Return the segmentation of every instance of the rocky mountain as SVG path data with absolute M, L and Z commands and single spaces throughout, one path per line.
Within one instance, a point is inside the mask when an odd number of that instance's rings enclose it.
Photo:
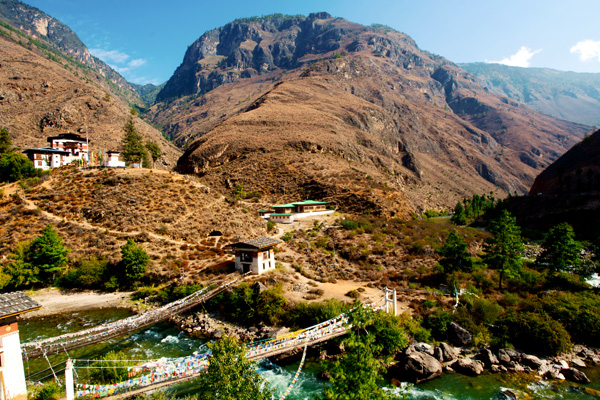
M 0 0 L 0 21 L 5 24 L 5 28 L 12 27 L 33 39 L 28 41 L 28 46 L 36 46 L 46 53 L 48 57 L 65 58 L 62 63 L 80 63 L 90 69 L 81 69 L 88 79 L 97 83 L 115 95 L 133 104 L 143 104 L 139 94 L 133 86 L 107 64 L 91 54 L 87 48 L 75 33 L 66 25 L 36 8 L 28 5 L 18 0 Z
M 562 222 L 566 222 L 572 225 L 579 240 L 587 239 L 600 245 L 600 230 L 596 221 L 600 221 L 600 130 L 591 135 L 587 136 L 538 175 L 527 196 L 510 197 L 505 203 L 520 225 L 531 232 L 545 232 L 552 227 Z
M 228 190 L 239 184 L 275 198 L 329 196 L 349 205 L 394 213 L 452 206 L 459 196 L 492 191 L 499 193 L 527 192 L 535 176 L 582 137 L 588 127 L 555 119 L 484 89 L 472 75 L 445 59 L 421 50 L 410 37 L 383 26 L 367 27 L 317 12 L 306 17 L 277 15 L 235 21 L 205 34 L 190 46 L 181 65 L 158 95 L 149 116 L 179 144 L 189 146 L 178 164 L 179 171 L 197 173 L 213 185 Z
M 13 145 L 23 148 L 48 146 L 46 137 L 68 132 L 79 133 L 89 137 L 91 149 L 97 154 L 105 150 L 117 150 L 124 133 L 122 128 L 130 114 L 130 106 L 117 97 L 112 95 L 101 86 L 87 79 L 82 67 L 74 64 L 63 64 L 61 59 L 57 61 L 35 45 L 31 45 L 32 38 L 0 25 L 0 126 L 8 129 L 12 137 Z M 167 141 L 158 130 L 136 117 L 136 126 L 145 140 L 151 140 L 157 143 L 164 153 L 164 163 L 156 163 L 163 168 L 172 168 L 180 154 L 180 150 Z
M 567 195 L 591 193 L 600 193 L 600 130 L 589 136 L 587 136 L 537 176 L 530 191 L 530 195 Z
M 597 126 L 600 125 L 600 73 L 580 73 L 541 68 L 521 68 L 497 64 L 479 63 L 469 63 L 467 64 L 459 64 L 460 67 L 474 74 L 483 87 L 495 93 L 526 104 L 540 112 L 562 119 L 574 122 Z

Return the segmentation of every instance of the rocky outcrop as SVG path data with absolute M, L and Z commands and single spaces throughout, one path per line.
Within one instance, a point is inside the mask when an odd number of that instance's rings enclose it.
M 456 345 L 460 346 L 464 346 L 470 343 L 472 339 L 471 333 L 454 322 L 450 322 L 448 326 L 448 336 L 452 342 Z
M 504 349 L 494 350 L 490 348 L 483 349 L 475 354 L 472 349 L 465 349 L 455 348 L 443 342 L 437 348 L 424 343 L 414 343 L 398 356 L 398 362 L 389 371 L 392 376 L 398 375 L 398 379 L 417 383 L 440 376 L 443 370 L 450 372 L 455 371 L 466 375 L 475 376 L 482 374 L 486 368 L 492 373 L 511 372 L 520 372 L 537 373 L 542 377 L 547 379 L 568 380 L 580 383 L 589 383 L 589 378 L 577 368 L 583 368 L 586 362 L 591 363 L 600 355 L 600 350 L 591 349 L 583 346 L 576 346 L 571 354 L 567 354 L 559 358 L 544 359 L 512 349 Z
M 403 379 L 410 382 L 417 383 L 432 379 L 442 374 L 442 366 L 440 362 L 431 355 L 421 352 L 415 351 L 407 356 L 403 362 L 403 367 L 402 368 L 403 374 L 401 375 Z

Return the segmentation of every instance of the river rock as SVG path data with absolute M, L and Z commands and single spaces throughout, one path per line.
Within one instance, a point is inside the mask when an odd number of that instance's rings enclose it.
M 444 342 L 442 342 L 439 347 L 442 351 L 444 359 L 444 361 L 451 361 L 456 359 L 457 357 L 457 352 L 455 348 L 451 346 Z
M 437 359 L 440 363 L 444 362 L 444 357 L 442 349 L 439 347 L 435 347 L 433 357 Z
M 415 352 L 420 352 L 428 354 L 433 356 L 434 352 L 434 348 L 430 345 L 426 343 L 420 342 L 412 344 L 408 347 L 405 353 L 407 355 L 411 354 Z
M 533 355 L 529 355 L 525 354 L 521 356 L 521 364 L 522 364 L 529 367 L 534 370 L 539 370 L 545 362 L 537 357 Z
M 522 365 L 515 361 L 510 361 L 506 366 L 507 370 L 510 372 L 523 372 L 526 370 L 525 369 Z
M 490 349 L 484 349 L 479 353 L 480 354 L 476 357 L 484 363 L 486 367 L 490 367 L 493 365 L 499 364 L 499 360 L 498 359 L 493 353 Z
M 511 360 L 510 356 L 507 351 L 506 349 L 500 349 L 498 352 L 498 357 L 499 361 L 503 364 L 508 364 Z
M 484 371 L 484 364 L 479 360 L 475 360 L 471 358 L 461 358 L 456 362 L 452 365 L 454 369 L 466 375 L 470 375 L 474 376 L 479 375 Z
M 414 383 L 417 383 L 432 379 L 442 374 L 442 364 L 431 355 L 421 352 L 416 352 L 416 351 L 408 355 L 403 365 L 403 369 L 405 373 L 402 378 Z
M 586 374 L 579 370 L 571 367 L 572 368 L 561 369 L 560 373 L 563 374 L 566 379 L 573 382 L 582 383 L 589 383 L 591 382 L 587 376 L 586 375 Z
M 572 357 L 570 361 L 572 365 L 578 368 L 585 368 L 587 367 L 584 361 L 578 357 Z
M 458 346 L 464 346 L 471 342 L 472 338 L 471 333 L 454 322 L 450 322 L 448 326 L 448 336 L 453 343 Z

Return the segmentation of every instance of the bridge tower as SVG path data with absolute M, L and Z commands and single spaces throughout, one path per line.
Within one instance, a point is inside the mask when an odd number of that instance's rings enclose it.
M 396 316 L 398 315 L 397 310 L 397 296 L 396 289 L 393 289 L 385 287 L 384 289 L 384 293 L 385 309 L 386 313 L 390 312 L 390 306 L 392 307 L 393 315 Z

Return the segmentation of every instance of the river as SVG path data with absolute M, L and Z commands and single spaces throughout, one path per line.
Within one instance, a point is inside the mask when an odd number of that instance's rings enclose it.
M 468 377 L 458 374 L 448 374 L 428 382 L 410 387 L 408 391 L 408 399 L 431 400 L 476 400 L 501 399 L 500 392 L 502 388 L 509 388 L 519 395 L 519 399 L 566 399 L 583 400 L 600 398 L 585 392 L 585 387 L 600 391 L 600 367 L 586 368 L 584 371 L 593 382 L 588 385 L 576 385 L 565 382 L 541 381 L 533 375 L 515 374 L 484 374 L 478 377 Z M 132 359 L 154 359 L 162 357 L 177 357 L 191 354 L 195 351 L 202 352 L 206 351 L 205 341 L 192 338 L 180 331 L 171 324 L 163 323 L 138 332 L 123 339 L 114 339 L 104 343 L 70 351 L 69 356 L 74 359 L 95 359 L 100 355 L 111 350 L 124 352 Z M 19 325 L 22 342 L 75 331 L 111 320 L 120 319 L 130 314 L 127 310 L 97 310 L 21 321 Z M 287 398 L 291 400 L 310 399 L 321 392 L 324 382 L 318 379 L 319 364 L 307 362 L 293 390 Z M 265 360 L 259 362 L 259 371 L 276 390 L 277 397 L 286 390 L 293 378 L 299 364 L 295 363 L 282 367 Z M 25 373 L 32 380 L 48 379 L 52 377 L 52 373 L 45 358 L 25 362 Z M 178 395 L 194 393 L 194 380 L 170 388 Z M 51 364 L 58 364 L 68 357 L 63 354 L 49 357 Z M 55 367 L 54 372 L 61 376 L 63 368 Z

